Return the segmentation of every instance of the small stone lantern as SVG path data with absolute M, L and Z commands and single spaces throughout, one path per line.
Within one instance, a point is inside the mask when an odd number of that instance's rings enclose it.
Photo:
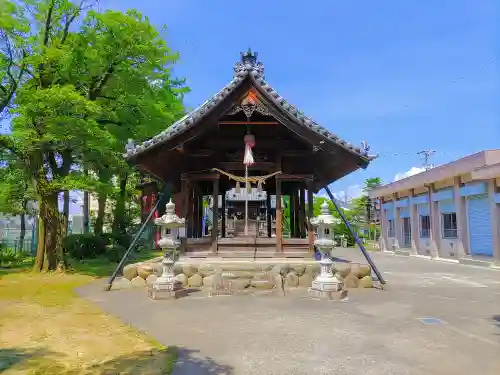
M 312 286 L 309 290 L 309 295 L 313 297 L 328 298 L 332 299 L 332 292 L 337 292 L 341 290 L 344 284 L 335 276 L 334 263 L 330 258 L 330 253 L 334 246 L 334 238 L 332 226 L 339 223 L 338 219 L 333 217 L 329 210 L 328 204 L 325 201 L 321 206 L 320 215 L 311 219 L 311 225 L 317 228 L 317 237 L 314 244 L 321 254 L 321 259 L 319 262 L 321 266 L 321 272 L 312 283 Z
M 181 282 L 176 279 L 173 268 L 176 260 L 177 250 L 180 246 L 180 242 L 178 236 L 179 229 L 185 225 L 185 219 L 178 217 L 175 213 L 175 205 L 170 198 L 170 202 L 166 204 L 166 213 L 161 217 L 155 219 L 154 223 L 161 227 L 161 238 L 158 243 L 164 252 L 164 257 L 162 263 L 162 273 L 160 277 L 148 287 L 148 296 L 152 299 L 167 299 L 178 298 L 187 295 L 188 291 L 183 287 Z

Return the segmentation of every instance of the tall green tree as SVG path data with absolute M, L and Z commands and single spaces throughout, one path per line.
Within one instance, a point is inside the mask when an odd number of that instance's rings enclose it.
M 98 193 L 98 214 L 94 228 L 96 233 L 101 233 L 107 199 L 112 193 L 110 183 L 113 176 L 117 177 L 118 190 L 114 195 L 114 216 L 113 229 L 117 232 L 125 232 L 125 203 L 132 198 L 130 192 L 135 192 L 135 188 L 129 189 L 128 179 L 134 180 L 133 171 L 124 161 L 122 156 L 126 143 L 131 138 L 140 141 L 150 138 L 163 130 L 184 114 L 184 108 L 182 104 L 183 95 L 186 90 L 183 83 L 172 78 L 170 70 L 178 58 L 178 54 L 171 52 L 162 36 L 142 15 L 135 11 L 122 12 L 108 11 L 104 13 L 90 12 L 84 23 L 76 49 L 83 52 L 73 63 L 73 73 L 78 77 L 89 77 L 82 87 L 90 88 L 85 93 L 89 99 L 108 109 L 105 117 L 99 119 L 99 123 L 116 141 L 113 148 L 104 158 L 102 154 L 93 162 L 89 160 L 90 167 L 97 175 L 100 185 Z M 104 52 L 98 54 L 92 53 L 94 49 Z
M 17 92 L 11 134 L 0 139 L 3 149 L 16 157 L 29 179 L 39 209 L 38 245 L 35 270 L 52 270 L 65 265 L 61 242 L 66 221 L 58 211 L 58 195 L 76 189 L 109 195 L 110 176 L 117 176 L 120 194 L 115 206 L 115 220 L 123 220 L 129 171 L 123 162 L 122 155 L 127 138 L 143 139 L 156 133 L 160 125 L 165 127 L 182 113 L 182 88 L 177 92 L 174 80 L 170 78 L 169 66 L 175 61 L 176 54 L 170 53 L 164 41 L 148 20 L 135 11 L 124 13 L 110 11 L 103 13 L 89 11 L 85 2 L 74 3 L 68 0 L 30 0 L 29 4 L 33 18 L 31 33 L 27 41 L 27 69 L 30 77 Z M 83 21 L 79 26 L 74 23 L 83 17 Z M 86 175 L 84 169 L 93 172 Z
M 360 197 L 353 199 L 350 205 L 353 211 L 353 219 L 359 226 L 369 230 L 370 234 L 372 231 L 377 232 L 377 226 L 370 223 L 368 208 L 370 202 L 368 194 L 373 189 L 382 185 L 381 179 L 377 177 L 372 177 L 374 178 L 369 178 L 364 181 L 364 185 L 362 189 L 363 193 Z
M 373 177 L 365 180 L 364 183 L 363 192 L 368 193 L 369 191 L 382 185 L 382 181 L 381 180 L 379 177 Z

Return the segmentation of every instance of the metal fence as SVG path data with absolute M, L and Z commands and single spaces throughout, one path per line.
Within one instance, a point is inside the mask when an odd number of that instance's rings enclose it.
M 19 237 L 14 239 L 0 239 L 0 249 L 8 249 L 16 253 L 29 253 L 34 254 L 36 251 L 36 246 L 33 242 L 34 239 L 30 238 L 22 240 Z
M 19 252 L 35 254 L 36 250 L 36 242 L 35 227 L 26 229 L 24 239 L 21 239 L 20 230 L 16 228 L 4 228 L 0 229 L 0 249 L 8 249 L 16 253 L 21 253 Z

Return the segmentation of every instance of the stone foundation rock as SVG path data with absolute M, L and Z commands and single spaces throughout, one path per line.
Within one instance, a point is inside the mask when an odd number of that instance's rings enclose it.
M 183 287 L 186 287 L 188 284 L 188 278 L 186 274 L 180 273 L 181 274 L 177 274 L 176 277 L 177 280 L 182 283 Z
M 138 276 L 137 269 L 137 265 L 135 264 L 129 264 L 131 265 L 126 265 L 123 269 L 122 274 L 123 272 L 123 277 L 130 281 L 131 280 L 135 277 Z
M 201 287 L 203 283 L 203 278 L 198 274 L 193 274 L 193 276 L 189 277 L 188 280 L 188 286 L 193 287 Z
M 139 276 L 135 276 L 130 282 L 133 287 L 143 287 L 147 285 L 146 282 L 146 280 Z
M 215 273 L 220 273 L 224 281 L 231 280 L 234 289 L 252 288 L 259 289 L 281 289 L 310 288 L 313 280 L 320 272 L 320 267 L 318 263 L 310 260 L 304 260 L 302 264 L 296 261 L 287 263 L 282 260 L 277 262 L 272 260 L 255 262 L 251 261 L 245 262 L 212 261 L 208 263 L 197 261 L 182 260 L 174 265 L 174 272 L 177 278 L 183 285 L 198 288 L 212 288 Z M 123 269 L 123 277 L 115 279 L 112 289 L 122 289 L 149 285 L 155 277 L 160 276 L 162 271 L 161 258 L 156 258 L 150 261 L 127 265 Z M 334 267 L 341 282 L 343 282 L 346 288 L 372 288 L 371 268 L 364 264 L 337 262 Z
M 153 274 L 154 272 L 154 268 L 152 264 L 144 263 L 137 266 L 137 273 L 139 277 L 145 280 L 146 280 L 148 276 Z

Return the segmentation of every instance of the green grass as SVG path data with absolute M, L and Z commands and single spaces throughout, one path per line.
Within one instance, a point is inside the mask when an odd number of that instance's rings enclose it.
M 79 260 L 70 260 L 71 272 L 75 272 L 81 274 L 98 277 L 106 277 L 110 276 L 117 266 L 118 262 L 111 262 L 104 257 L 94 259 L 78 261 Z M 133 253 L 124 264 L 128 264 L 147 260 L 164 255 L 161 251 L 153 250 L 143 251 L 137 253 Z
M 91 375 L 117 374 L 140 375 L 163 375 L 170 374 L 175 364 L 177 353 L 175 348 L 168 349 L 149 337 L 139 332 L 115 318 L 106 314 L 94 305 L 76 295 L 74 289 L 103 276 L 109 276 L 117 265 L 104 259 L 97 259 L 81 262 L 71 261 L 72 269 L 65 273 L 31 273 L 32 262 L 24 261 L 20 264 L 0 270 L 0 374 L 5 375 L 51 375 L 55 374 L 68 375 L 86 374 Z M 149 259 L 159 255 L 159 252 L 152 251 L 139 254 L 132 262 Z

